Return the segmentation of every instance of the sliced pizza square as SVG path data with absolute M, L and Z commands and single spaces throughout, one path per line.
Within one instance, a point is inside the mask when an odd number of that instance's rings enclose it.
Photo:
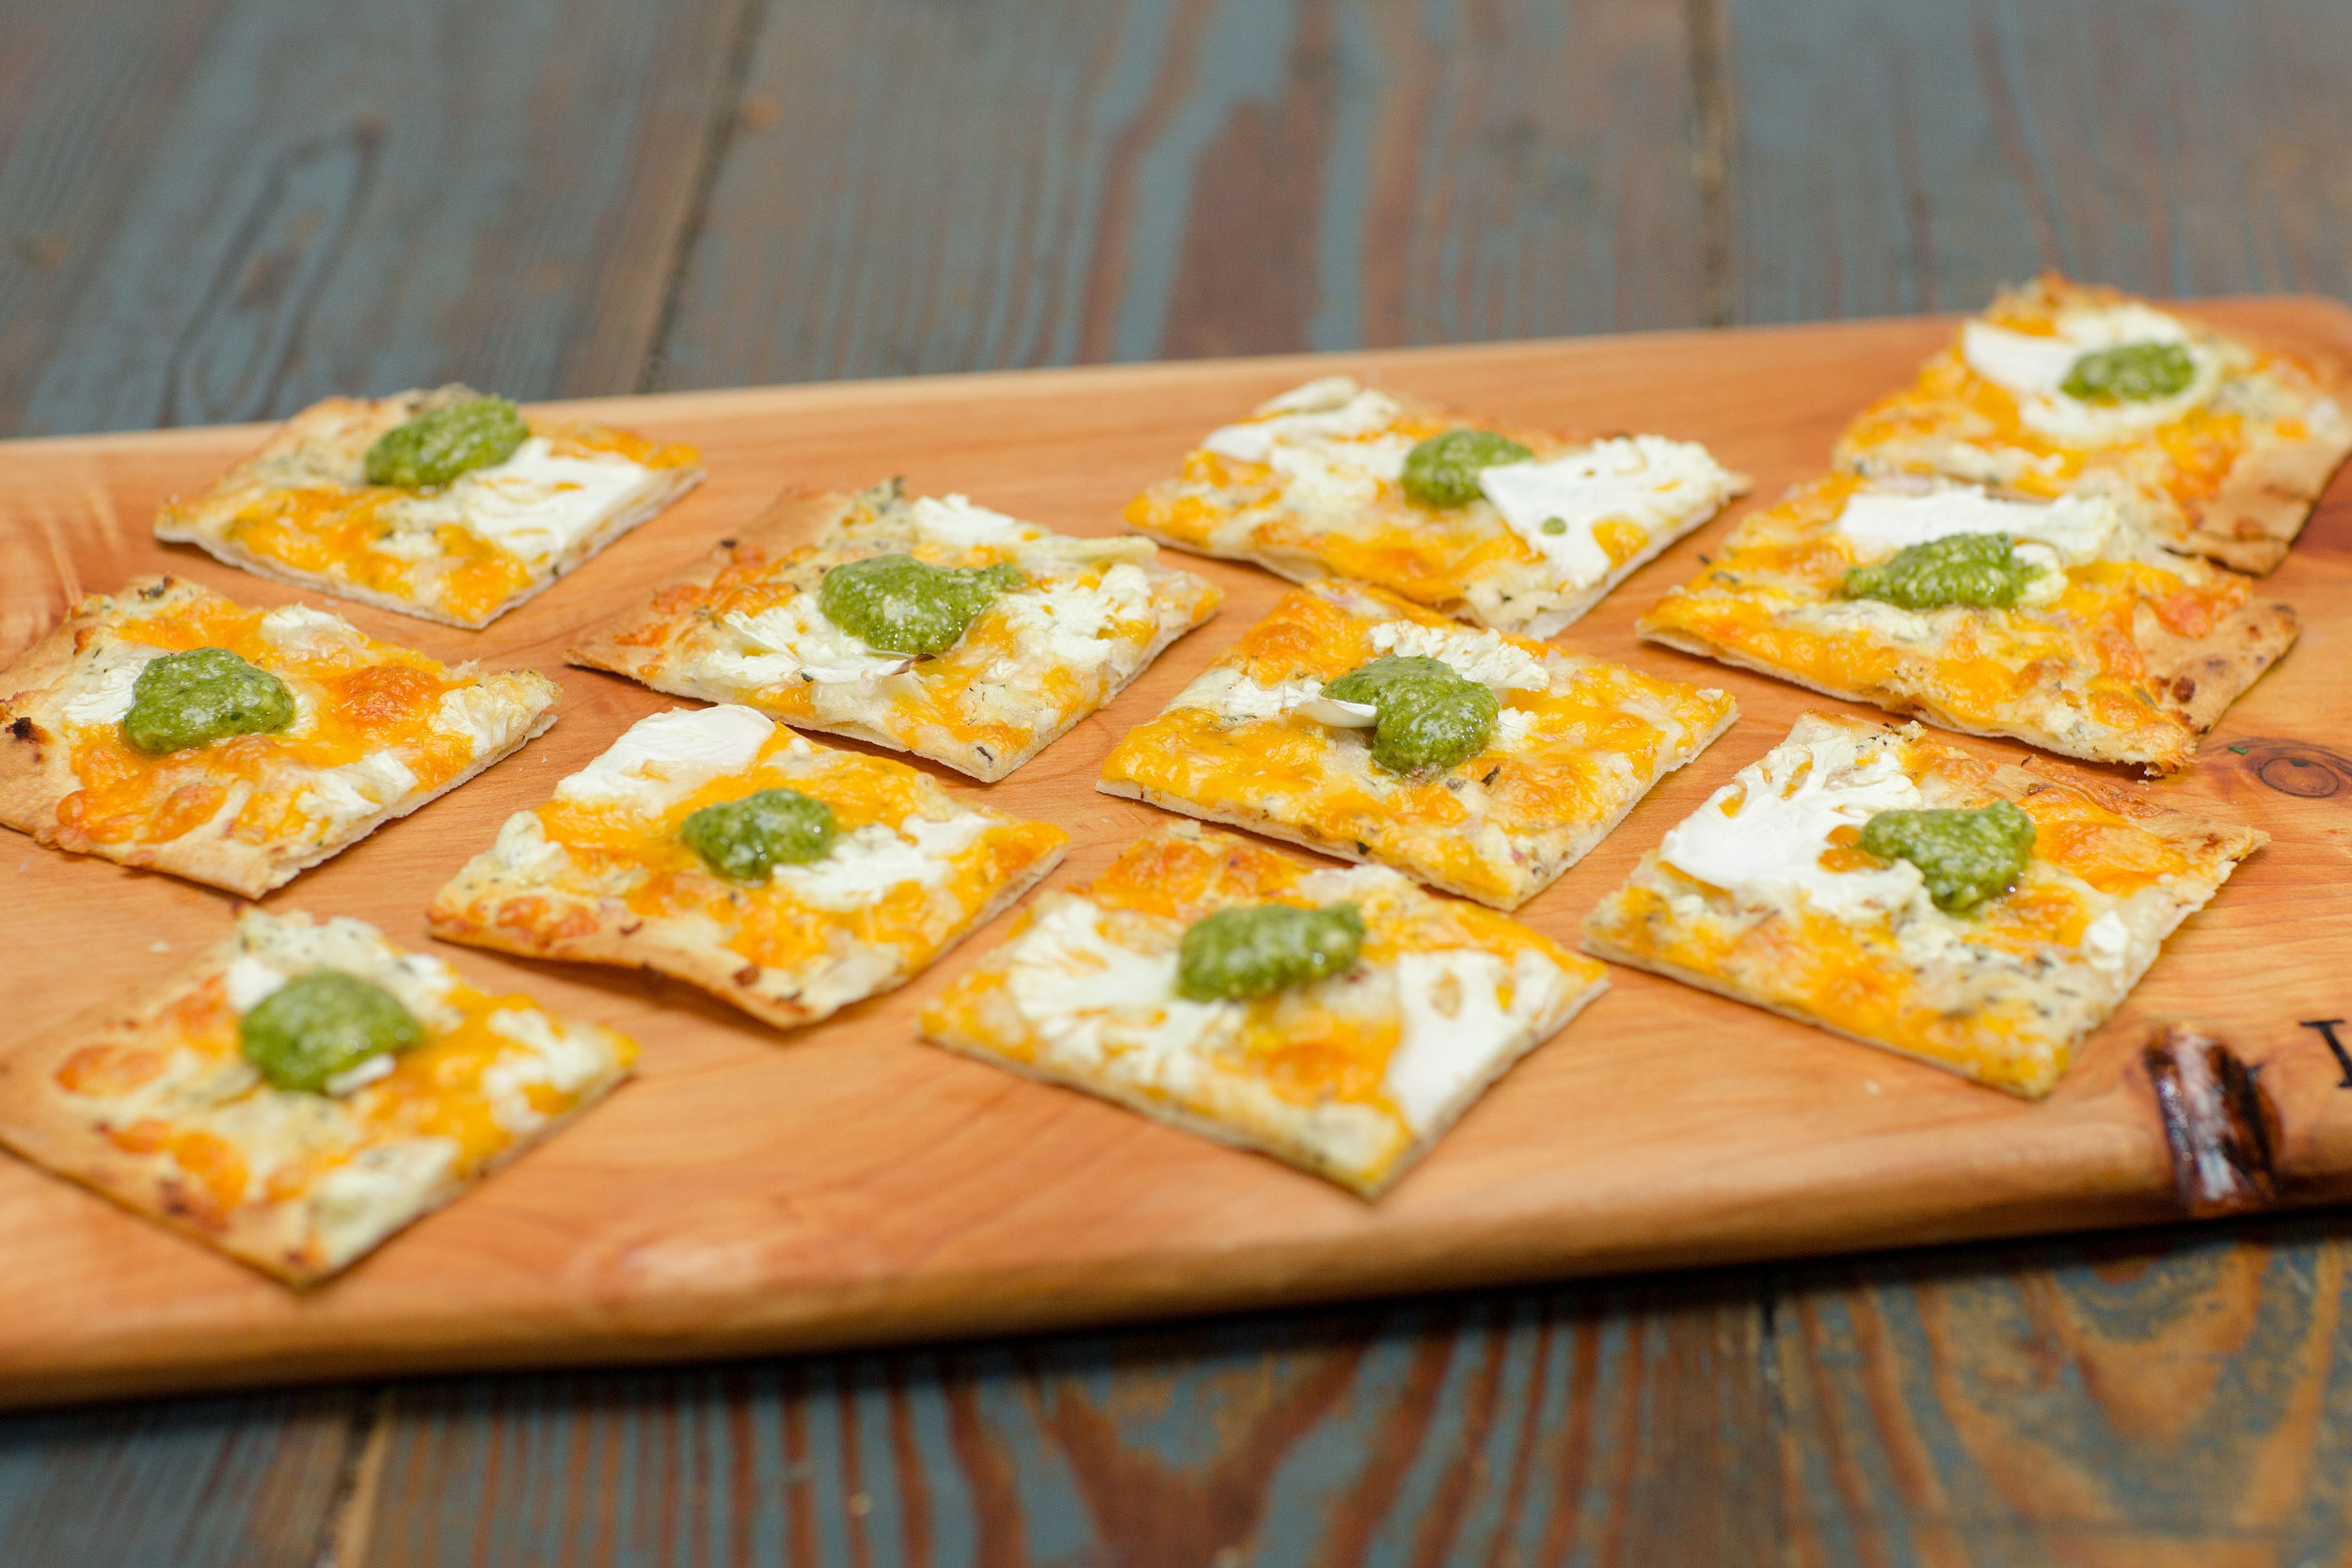
M 134 580 L 116 594 L 87 596 L 62 625 L 0 673 L 0 822 L 63 849 L 164 871 L 257 898 L 503 759 L 555 721 L 556 684 L 533 671 L 477 672 L 369 638 L 337 616 L 298 604 L 264 610 L 243 606 L 190 581 L 165 577 Z
M 525 416 L 511 403 L 453 385 L 378 399 L 329 398 L 298 413 L 259 451 L 201 494 L 168 500 L 153 526 L 157 538 L 198 546 L 224 562 L 259 575 L 433 621 L 477 629 L 533 596 L 693 488 L 705 475 L 693 447 L 659 444 L 624 431 Z
M 2074 284 L 2054 274 L 2001 294 L 1922 369 L 1913 386 L 1876 403 L 1851 424 L 1836 448 L 1839 465 L 1868 473 L 1928 472 L 2004 487 L 2036 498 L 2099 497 L 2116 503 L 2128 521 L 2169 547 L 2258 574 L 2278 566 L 2336 468 L 2352 450 L 2352 419 L 2342 404 L 2352 381 L 2342 365 L 2229 337 L 2194 317 L 2109 289 Z
M 1585 922 L 1587 950 L 1912 1056 L 2021 1096 L 2041 1098 L 2058 1082 L 2081 1040 L 2119 1007 L 2182 921 L 2211 899 L 2237 863 L 2267 841 L 2264 832 L 2163 809 L 2072 769 L 2053 775 L 1982 761 L 1921 731 L 1808 712 L 1787 738 L 1678 824 Z
M 965 804 L 919 769 L 897 761 L 817 746 L 746 706 L 725 705 L 658 714 L 640 721 L 586 768 L 559 783 L 546 805 L 510 816 L 493 847 L 466 865 L 431 904 L 431 930 L 447 940 L 537 957 L 645 967 L 679 977 L 781 1028 L 808 1023 L 907 981 L 1029 889 L 1058 863 L 1068 839 L 1060 829 Z
M 962 496 L 909 498 L 897 480 L 860 492 L 791 499 L 571 652 L 572 662 L 626 674 L 663 692 L 750 706 L 796 727 L 838 733 L 930 758 L 986 782 L 1000 780 L 1112 698 L 1177 639 L 1213 616 L 1222 594 L 1202 578 L 1157 564 L 1155 548 L 1142 539 L 1062 536 L 974 504 Z
M 1697 444 L 1644 434 L 1581 443 L 1533 429 L 1486 427 L 1471 418 L 1394 396 L 1343 375 L 1321 378 L 1267 401 L 1243 421 L 1214 431 L 1185 458 L 1179 477 L 1150 488 L 1126 508 L 1127 523 L 1161 542 L 1205 555 L 1251 562 L 1296 582 L 1335 577 L 1378 586 L 1419 605 L 1486 627 L 1545 640 L 1578 619 L 1633 570 L 1708 519 L 1748 484 Z
M 1605 968 L 1489 910 L 1428 895 L 1385 867 L 1323 868 L 1215 829 L 1177 821 L 1135 843 L 1094 882 L 1040 898 L 1020 930 L 926 1009 L 922 1032 L 933 1043 L 1106 1099 L 1165 1122 L 1276 1157 L 1371 1197 L 1395 1180 L 1497 1079 L 1606 989 Z
M 2288 605 L 2254 599 L 2247 578 L 2154 546 L 2104 496 L 2079 496 L 2041 502 L 1914 474 L 1875 479 L 1845 474 L 1818 483 L 1743 520 L 1697 578 L 1668 594 L 1636 624 L 1648 639 L 1968 733 L 2015 736 L 2062 754 L 2170 772 L 2190 766 L 2198 738 L 2294 642 L 2299 623 Z
M 1099 789 L 1291 841 L 1345 859 L 1380 862 L 1431 884 L 1506 910 L 1524 904 L 1590 851 L 1660 779 L 1694 758 L 1735 720 L 1737 706 L 1725 692 L 1662 679 L 1490 629 L 1474 630 L 1372 587 L 1329 580 L 1294 591 L 1150 722 L 1127 733 L 1105 761 Z
M 433 957 L 403 951 L 357 920 L 244 911 L 230 937 L 184 970 L 0 1059 L 0 1145 L 293 1285 L 309 1284 L 337 1273 L 563 1125 L 629 1074 L 637 1046 L 612 1030 L 548 1014 L 526 997 L 482 991 Z

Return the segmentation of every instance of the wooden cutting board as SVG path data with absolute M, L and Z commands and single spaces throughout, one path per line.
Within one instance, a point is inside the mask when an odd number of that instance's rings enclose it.
M 640 1078 L 558 1138 L 325 1288 L 299 1296 L 34 1168 L 0 1157 L 0 1403 L 435 1369 L 671 1358 L 1030 1329 L 1364 1295 L 2161 1220 L 2201 1210 L 2176 1185 L 2167 1127 L 2214 1162 L 2217 1123 L 2160 1105 L 2145 1046 L 2159 1022 L 2195 1020 L 2257 1069 L 2268 1145 L 2239 1132 L 2242 1199 L 2309 1203 L 2352 1192 L 2352 1069 L 2311 1022 L 2352 1012 L 2352 482 L 2338 484 L 2271 587 L 2303 613 L 2303 641 L 2224 721 L 2187 778 L 2148 787 L 2168 803 L 2258 824 L 2274 839 L 2169 948 L 2050 1100 L 2035 1104 L 1636 972 L 1513 1071 L 1393 1193 L 1373 1206 L 1286 1168 L 921 1045 L 912 1032 L 920 1003 L 1004 934 L 1003 919 L 902 991 L 785 1037 L 671 981 L 437 946 L 462 973 L 628 1031 L 644 1044 Z M 712 477 L 697 494 L 536 601 L 479 634 L 339 604 L 365 630 L 451 658 L 541 668 L 564 684 L 560 723 L 516 758 L 279 891 L 268 907 L 358 916 L 420 947 L 429 895 L 519 810 L 668 698 L 561 663 L 564 646 L 793 485 L 856 487 L 892 473 L 1075 533 L 1116 532 L 1120 507 L 1208 429 L 1307 376 L 1342 369 L 1516 424 L 1694 437 L 1757 482 L 1742 512 L 1820 472 L 1841 422 L 1944 341 L 1949 323 L 1920 321 L 930 379 L 596 401 L 567 411 L 702 447 Z M 0 657 L 29 645 L 83 593 L 168 569 L 255 604 L 303 596 L 150 538 L 149 519 L 167 493 L 200 486 L 262 438 L 247 426 L 0 444 Z M 0 1043 L 19 1044 L 223 936 L 232 897 L 0 835 Z M 1741 720 L 1521 917 L 1561 939 L 1664 831 L 1822 698 L 1637 641 L 1630 622 L 1731 526 L 1721 519 L 1640 572 L 1562 641 L 1736 693 Z M 1113 704 L 1000 785 L 948 785 L 1068 828 L 1075 842 L 1057 883 L 1089 879 L 1158 814 L 1091 789 L 1103 754 L 1263 612 L 1283 586 L 1256 570 L 1184 561 L 1226 586 L 1226 608 Z M 2352 356 L 2352 310 L 2316 300 L 2217 303 L 2215 320 Z

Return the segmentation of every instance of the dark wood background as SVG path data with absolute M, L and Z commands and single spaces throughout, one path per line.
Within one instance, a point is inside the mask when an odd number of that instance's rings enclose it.
M 2044 264 L 2159 293 L 2307 290 L 2352 299 L 2352 10 L 2336 0 L 0 0 L 0 433 L 35 434 L 278 417 L 320 395 L 459 379 L 525 397 L 1964 309 Z M 1045 1340 L 673 1370 L 451 1380 L 64 1412 L 0 1420 L 0 1564 L 895 1564 L 1391 1565 L 2352 1563 L 2352 1222 L 2326 1217 L 1537 1291 Z

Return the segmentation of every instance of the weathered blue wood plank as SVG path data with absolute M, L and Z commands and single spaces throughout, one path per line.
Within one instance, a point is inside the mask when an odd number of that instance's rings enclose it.
M 2328 0 L 1711 0 L 1727 19 L 1730 122 L 1725 180 L 1731 216 L 1734 320 L 1776 321 L 1978 307 L 1999 285 L 2048 266 L 2157 294 L 2309 290 L 2352 298 L 2352 182 L 2342 150 L 2352 139 L 2352 103 L 2341 90 L 2344 61 L 2352 58 L 2352 10 Z
M 177 1568 L 315 1568 L 352 1454 L 358 1397 L 345 1389 L 241 1399 L 212 1400 L 13 1418 L 0 1424 L 0 1563 L 42 1568 L 118 1568 L 129 1564 L 167 1564 Z
M 659 325 L 674 258 L 710 145 L 710 120 L 731 94 L 741 0 L 648 6 L 630 0 L 520 0 L 489 8 L 442 0 L 323 8 L 293 0 L 227 0 L 179 88 L 145 110 L 150 139 L 103 172 L 125 186 L 108 242 L 75 259 L 87 277 L 67 303 L 16 414 L 20 430 L 41 433 L 278 416 L 326 392 L 376 392 L 458 377 L 526 397 L 635 387 Z M 40 152 L 11 146 L 0 171 Z
M 818 0 L 771 10 L 751 58 L 746 116 L 721 166 L 661 354 L 659 386 L 691 387 L 1100 360 L 1479 339 L 1686 324 L 1700 313 L 1702 256 L 1685 7 L 1662 0 L 979 0 L 961 6 Z
M 367 1539 L 367 1564 L 592 1560 L 622 1565 L 734 1562 L 979 1564 L 1126 1560 L 1175 1563 L 1648 1562 L 1765 1563 L 1773 1560 L 1778 1496 L 1756 1366 L 1758 1315 L 1746 1290 L 1699 1280 L 1660 1289 L 1557 1292 L 1016 1344 L 818 1359 L 713 1370 L 439 1384 L 397 1390 Z

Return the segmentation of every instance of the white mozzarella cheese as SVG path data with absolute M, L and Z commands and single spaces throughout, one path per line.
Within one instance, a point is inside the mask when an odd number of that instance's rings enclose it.
M 282 970 L 259 958 L 246 953 L 232 959 L 223 974 L 229 1006 L 240 1016 L 249 1012 L 289 982 L 289 977 Z
M 460 1150 L 455 1139 L 421 1136 L 365 1148 L 347 1162 L 321 1175 L 307 1194 L 317 1238 L 331 1265 L 360 1254 L 426 1209 L 452 1180 Z
M 1604 440 L 1560 457 L 1491 466 L 1480 472 L 1480 489 L 1510 530 L 1555 568 L 1563 587 L 1586 588 L 1606 579 L 1613 564 L 1593 532 L 1597 523 L 1613 519 L 1630 522 L 1650 535 L 1718 507 L 1734 494 L 1735 480 L 1701 445 L 1643 435 Z
M 94 657 L 74 665 L 60 703 L 59 714 L 65 722 L 94 727 L 119 724 L 133 705 L 136 680 L 149 663 L 167 650 L 142 644 L 118 642 L 107 639 Z
M 899 673 L 913 662 L 906 655 L 880 652 L 821 613 L 815 593 L 805 593 L 755 614 L 728 613 L 723 621 L 751 651 L 748 657 L 739 657 L 728 668 L 762 684 L 794 678 L 818 682 L 856 682 Z
M 801 903 L 827 911 L 847 911 L 872 906 L 909 882 L 934 888 L 954 874 L 956 857 L 991 826 L 989 818 L 976 813 L 964 813 L 941 822 L 911 816 L 897 831 L 883 824 L 867 824 L 837 838 L 827 856 L 805 864 L 777 866 L 771 878 Z
M 581 458 L 556 454 L 546 437 L 532 436 L 504 462 L 463 474 L 446 492 L 467 529 L 533 564 L 560 555 L 592 534 L 597 527 L 648 485 L 652 470 L 614 453 Z
M 1401 953 L 1393 959 L 1402 1032 L 1384 1070 L 1383 1088 L 1416 1134 L 1428 1131 L 1446 1108 L 1492 1069 L 1497 1058 L 1510 1051 L 1554 999 L 1563 982 L 1559 970 L 1533 952 L 1522 953 L 1514 965 L 1483 949 Z M 1513 989 L 1507 1006 L 1501 995 L 1505 983 Z
M 1307 384 L 1261 405 L 1251 420 L 1214 430 L 1203 441 L 1204 449 L 1237 461 L 1270 465 L 1282 476 L 1295 499 L 1311 504 L 1359 504 L 1375 499 L 1382 483 L 1397 481 L 1414 443 L 1407 436 L 1383 434 L 1403 413 L 1395 401 L 1343 375 Z
M 523 713 L 521 706 L 482 684 L 458 687 L 445 693 L 436 708 L 435 726 L 450 733 L 465 736 L 477 757 L 504 745 Z
M 1048 903 L 1014 943 L 1006 981 L 1009 997 L 1025 1021 L 1057 1054 L 1092 1067 L 1118 1053 L 1128 1075 L 1181 1094 L 1197 1077 L 1196 1053 L 1214 1037 L 1232 1028 L 1242 1010 L 1231 1003 L 1195 1003 L 1176 995 L 1177 953 L 1143 954 L 1114 941 L 1102 929 L 1105 911 L 1086 899 L 1067 895 Z
M 419 787 L 419 780 L 403 759 L 391 752 L 377 752 L 335 768 L 322 769 L 310 775 L 295 800 L 304 815 L 325 819 L 339 828 L 378 814 L 400 802 Z
M 289 651 L 316 657 L 324 653 L 358 650 L 365 643 L 362 635 L 342 618 L 298 603 L 271 610 L 262 616 L 258 629 L 267 641 Z
M 752 765 L 776 729 L 773 721 L 753 709 L 735 704 L 706 708 L 672 710 L 642 719 L 585 768 L 562 781 L 554 791 L 556 798 L 587 804 L 618 804 L 654 816 L 719 776 L 740 772 Z
M 2000 533 L 2047 546 L 2065 565 L 2078 565 L 2096 560 L 2119 525 L 2115 506 L 2104 499 L 2069 497 L 2045 504 L 1994 498 L 1977 486 L 1954 485 L 1919 494 L 1863 489 L 1850 496 L 1835 526 L 1850 538 L 1871 547 L 1865 558 L 1873 559 L 1914 546 L 1954 535 Z
M 1861 920 L 1890 912 L 1910 904 L 1924 883 L 1918 868 L 1899 860 L 1884 866 L 1832 871 L 1820 864 L 1834 831 L 1862 825 L 1880 811 L 1920 809 L 1923 799 L 1891 746 L 1875 747 L 1864 757 L 1853 737 L 1839 732 L 1806 743 L 1787 741 L 1749 767 L 1663 837 L 1659 853 L 1663 863 L 1749 903 L 1772 905 L 1798 895 L 1822 912 L 1842 920 Z
M 1122 562 L 1108 567 L 1093 584 L 1074 579 L 1042 579 L 1028 588 L 1006 594 L 998 602 L 1022 649 L 1042 648 L 1055 665 L 1091 673 L 1132 645 L 1115 632 L 1119 626 L 1157 623 L 1150 578 L 1136 564 Z
M 565 847 L 548 839 L 541 822 L 535 812 L 524 811 L 512 814 L 502 825 L 491 853 L 503 872 L 545 880 L 560 874 L 571 864 Z
M 978 546 L 1009 546 L 1041 537 L 1043 531 L 1006 515 L 974 504 L 964 494 L 951 494 L 943 498 L 921 497 L 911 504 L 911 517 L 917 530 L 944 543 L 967 547 Z

